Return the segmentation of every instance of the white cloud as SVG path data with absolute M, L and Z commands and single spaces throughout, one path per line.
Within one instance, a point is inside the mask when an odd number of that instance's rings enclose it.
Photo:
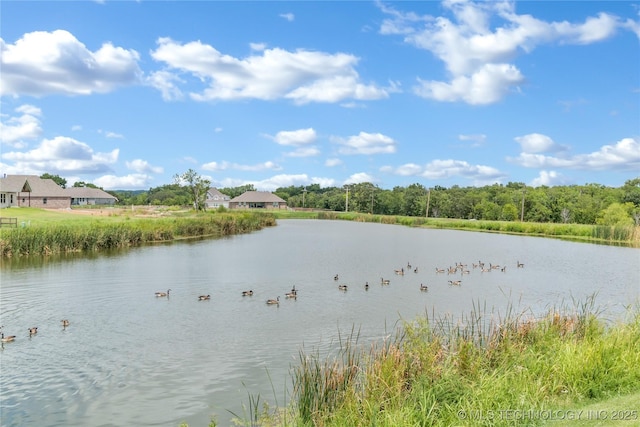
M 38 31 L 24 34 L 15 44 L 8 44 L 0 38 L 1 62 L 0 95 L 18 96 L 23 95 L 42 96 L 51 94 L 80 95 L 109 92 L 120 86 L 139 83 L 142 73 L 138 65 L 139 56 L 136 51 L 114 46 L 110 42 L 104 43 L 97 51 L 91 51 L 66 30 L 56 30 L 52 32 Z
M 412 163 L 410 163 L 402 165 L 395 169 L 395 174 L 402 176 L 414 176 L 418 175 L 423 172 L 421 171 L 424 169 L 420 166 L 416 164 Z
M 403 36 L 404 40 L 420 49 L 428 50 L 443 62 L 450 75 L 448 82 L 419 79 L 420 84 L 415 90 L 419 96 L 446 102 L 463 101 L 470 104 L 480 105 L 494 103 L 500 100 L 513 88 L 524 82 L 525 78 L 517 67 L 511 63 L 518 54 L 531 52 L 538 45 L 555 42 L 562 44 L 587 44 L 597 42 L 612 36 L 618 28 L 635 29 L 630 23 L 622 23 L 617 17 L 604 13 L 588 18 L 583 23 L 555 22 L 546 22 L 527 15 L 518 15 L 515 11 L 515 2 L 503 1 L 483 2 L 444 0 L 441 7 L 453 18 L 401 12 L 385 5 L 379 4 L 380 9 L 390 18 L 385 19 L 380 27 L 381 34 Z
M 98 133 L 103 134 L 106 138 L 115 139 L 123 139 L 124 137 L 123 135 L 115 132 L 110 131 L 98 130 Z
M 487 137 L 485 134 L 458 134 L 458 139 L 462 141 L 472 141 L 476 143 L 481 144 L 485 142 Z
M 150 188 L 152 180 L 150 176 L 143 174 L 131 174 L 125 176 L 105 175 L 93 180 L 94 184 L 107 190 L 129 190 L 146 189 Z
M 226 170 L 230 168 L 230 163 L 225 161 L 221 162 L 214 162 L 216 161 L 212 162 L 206 163 L 202 165 L 202 169 L 215 172 L 218 172 Z
M 273 191 L 280 187 L 285 187 L 292 186 L 303 185 L 309 182 L 309 177 L 305 174 L 296 174 L 292 175 L 286 174 L 280 174 L 282 175 L 277 175 L 264 180 L 255 182 L 255 186 L 266 191 Z
M 536 153 L 558 151 L 562 151 L 568 148 L 557 144 L 549 137 L 543 134 L 536 133 L 532 133 L 522 136 L 516 137 L 514 140 L 520 144 L 522 152 L 527 153 Z
M 25 140 L 30 140 L 38 138 L 42 132 L 39 117 L 42 114 L 40 109 L 31 105 L 25 104 L 15 109 L 16 112 L 22 114 L 19 116 L 14 116 L 0 122 L 0 142 L 18 149 L 26 147 Z M 0 116 L 4 119 L 5 115 Z
M 350 75 L 330 76 L 320 79 L 314 81 L 305 86 L 300 86 L 285 95 L 285 98 L 292 99 L 298 104 L 302 104 L 314 101 L 315 102 L 335 103 L 345 99 L 374 100 L 388 97 L 389 88 L 381 88 L 374 86 L 362 84 L 358 82 L 358 77 L 355 72 Z
M 295 19 L 295 15 L 292 13 L 284 13 L 279 15 L 282 18 L 290 22 L 294 21 Z
M 483 165 L 472 165 L 465 161 L 449 159 L 443 160 L 437 159 L 423 166 L 411 163 L 396 167 L 386 166 L 379 169 L 383 172 L 404 176 L 417 176 L 433 180 L 441 180 L 454 177 L 463 177 L 471 180 L 474 186 L 481 186 L 500 182 L 507 176 L 494 167 Z
M 281 174 L 260 181 L 250 180 L 244 180 L 232 178 L 226 178 L 220 181 L 211 180 L 217 187 L 236 187 L 249 184 L 253 185 L 258 191 L 273 191 L 281 187 L 296 186 L 313 184 L 317 184 L 323 187 L 331 187 L 336 185 L 336 181 L 330 178 L 318 177 L 310 177 L 306 174 L 295 174 L 291 175 L 287 174 Z
M 125 162 L 127 168 L 136 172 L 141 173 L 149 173 L 160 174 L 164 172 L 164 170 L 162 167 L 154 166 L 150 165 L 147 161 L 140 159 L 136 159 L 130 162 Z
M 370 175 L 364 172 L 359 172 L 361 173 L 357 173 L 353 174 L 343 182 L 346 185 L 351 184 L 355 184 L 367 182 L 371 182 L 369 183 L 375 182 L 375 179 Z
M 330 167 L 334 167 L 343 164 L 342 160 L 338 158 L 330 158 L 325 161 L 325 166 Z
M 38 147 L 26 152 L 8 152 L 2 154 L 2 159 L 13 161 L 15 167 L 25 170 L 36 170 L 51 173 L 67 174 L 76 173 L 81 175 L 91 173 L 103 173 L 110 170 L 110 166 L 117 161 L 120 149 L 115 149 L 108 153 L 102 153 L 94 152 L 90 146 L 72 138 L 59 136 L 52 139 L 44 139 Z
M 250 43 L 250 46 L 251 50 L 256 51 L 263 51 L 266 49 L 267 45 L 264 43 Z
M 548 156 L 541 154 L 523 152 L 516 158 L 508 158 L 508 160 L 525 167 L 534 168 L 559 168 L 589 170 L 595 171 L 610 170 L 628 170 L 635 171 L 640 170 L 640 140 L 637 138 L 625 138 L 612 145 L 605 145 L 597 151 L 586 154 L 580 154 L 571 156 L 561 157 Z
M 363 154 L 365 155 L 387 153 L 395 153 L 397 148 L 397 142 L 391 138 L 380 133 L 373 133 L 361 132 L 357 135 L 351 136 L 346 139 L 335 137 L 332 139 L 336 142 L 341 145 L 338 151 L 342 154 Z
M 149 85 L 157 89 L 161 92 L 163 100 L 170 101 L 180 100 L 184 98 L 184 95 L 177 85 L 185 81 L 175 74 L 167 71 L 158 71 L 150 74 L 146 80 Z
M 298 148 L 293 151 L 284 154 L 287 157 L 293 157 L 298 158 L 307 157 L 311 157 L 320 155 L 320 150 L 316 146 L 302 147 Z
M 254 165 L 244 165 L 236 163 L 232 163 L 225 161 L 219 163 L 214 161 L 202 165 L 202 169 L 209 171 L 218 172 L 226 170 L 235 170 L 252 172 L 256 172 L 268 170 L 280 170 L 283 168 L 272 161 L 268 161 Z
M 531 181 L 531 186 L 535 187 L 544 186 L 567 185 L 568 181 L 563 175 L 555 171 L 549 171 L 543 170 L 539 172 L 539 176 Z
M 316 131 L 312 128 L 308 128 L 306 129 L 302 129 L 291 131 L 281 131 L 276 134 L 273 138 L 275 142 L 281 145 L 290 146 L 296 146 L 314 143 L 316 141 L 317 137 Z
M 448 83 L 439 81 L 425 81 L 418 79 L 419 85 L 414 88 L 414 93 L 425 98 L 448 102 L 463 101 L 471 105 L 482 105 L 495 103 L 504 97 L 511 87 L 516 86 L 524 81 L 524 77 L 515 66 L 507 64 L 485 64 L 470 76 L 462 75 L 457 76 Z
M 633 19 L 627 19 L 622 25 L 622 27 L 631 31 L 635 33 L 638 38 L 639 40 L 640 38 L 640 20 L 636 21 L 631 20 Z
M 197 41 L 182 44 L 167 38 L 161 38 L 157 40 L 158 48 L 150 53 L 156 61 L 166 64 L 167 69 L 162 71 L 163 75 L 157 87 L 161 90 L 166 100 L 179 91 L 176 84 L 180 79 L 173 73 L 186 73 L 209 85 L 201 93 L 190 93 L 191 98 L 198 101 L 250 99 L 272 100 L 284 98 L 292 99 L 299 104 L 311 102 L 337 102 L 347 99 L 365 100 L 385 98 L 389 95 L 386 89 L 360 83 L 358 74 L 354 68 L 358 62 L 358 57 L 340 52 L 335 54 L 300 49 L 292 52 L 279 48 L 267 49 L 245 58 L 237 58 L 223 54 L 211 46 Z
M 624 27 L 617 17 L 604 13 L 599 13 L 597 17 L 588 17 L 583 24 L 572 24 L 565 21 L 561 22 L 555 22 L 551 24 L 561 42 L 580 44 L 588 44 L 604 40 L 615 34 L 617 27 Z
M 317 184 L 321 187 L 331 187 L 336 186 L 336 182 L 335 180 L 331 178 L 319 177 L 311 177 L 311 184 Z

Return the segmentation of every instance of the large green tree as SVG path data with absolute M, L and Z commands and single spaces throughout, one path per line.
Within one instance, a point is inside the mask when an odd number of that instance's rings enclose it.
M 68 181 L 64 178 L 58 175 L 54 175 L 47 173 L 45 173 L 40 176 L 41 179 L 50 179 L 52 180 L 62 188 L 66 188 L 67 182 Z
M 183 173 L 174 175 L 174 180 L 176 184 L 182 185 L 188 188 L 192 205 L 195 210 L 206 210 L 206 196 L 211 184 L 210 181 L 204 178 L 192 169 L 190 169 Z

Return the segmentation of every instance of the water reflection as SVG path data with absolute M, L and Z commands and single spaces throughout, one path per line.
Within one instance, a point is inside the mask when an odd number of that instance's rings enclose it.
M 635 249 L 514 236 L 442 230 L 426 230 L 387 225 L 332 221 L 288 220 L 259 232 L 217 240 L 202 240 L 150 246 L 126 251 L 2 262 L 1 321 L 7 332 L 18 334 L 17 342 L 5 344 L 1 354 L 2 426 L 58 426 L 157 425 L 178 426 L 183 420 L 194 426 L 207 425 L 213 413 L 222 425 L 229 425 L 229 410 L 240 413 L 248 391 L 285 404 L 289 367 L 297 361 L 299 348 L 327 353 L 336 348 L 337 339 L 357 332 L 362 343 L 392 334 L 402 318 L 409 320 L 421 314 L 458 316 L 479 304 L 497 312 L 510 304 L 540 314 L 552 306 L 579 301 L 597 293 L 597 302 L 613 318 L 639 299 L 639 251 Z M 437 274 L 434 267 L 451 267 L 457 262 L 466 263 L 470 274 Z M 480 261 L 508 266 L 505 271 L 481 272 L 472 265 Z M 395 276 L 394 271 L 410 264 L 419 271 Z M 169 298 L 156 298 L 154 293 L 172 288 Z M 266 299 L 280 297 L 279 306 L 267 307 Z M 294 285 L 298 291 L 297 299 L 284 298 Z M 38 325 L 39 333 L 29 339 L 27 328 Z M 448 280 L 462 280 L 461 286 L 448 286 Z M 254 296 L 242 297 L 242 291 L 254 289 Z M 198 295 L 211 295 L 210 301 L 198 301 Z M 60 320 L 66 318 L 72 323 L 65 329 Z M 349 285 L 346 293 L 337 289 L 340 284 Z M 389 278 L 389 285 L 381 285 L 380 278 Z M 420 290 L 421 283 L 430 287 L 426 293 Z M 517 268 L 517 261 L 526 263 L 524 268 Z

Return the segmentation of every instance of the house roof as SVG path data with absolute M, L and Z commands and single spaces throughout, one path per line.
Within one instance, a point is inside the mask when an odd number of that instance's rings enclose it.
M 287 203 L 283 199 L 274 194 L 269 192 L 259 191 L 248 191 L 232 199 L 230 202 L 262 203 L 260 202 L 269 203 Z
M 216 196 L 224 200 L 229 200 L 230 198 L 229 196 L 224 194 L 220 192 L 217 188 L 211 187 L 207 192 L 211 199 L 212 199 Z
M 104 199 L 109 199 L 118 200 L 116 197 L 102 190 L 97 188 L 87 187 L 72 187 L 64 189 L 66 194 L 70 197 L 75 198 Z
M 31 196 L 36 197 L 71 197 L 66 194 L 63 188 L 50 179 L 42 179 L 35 175 L 8 175 L 0 179 L 0 191 L 7 192 L 22 192 L 24 188 L 27 192 L 30 189 Z

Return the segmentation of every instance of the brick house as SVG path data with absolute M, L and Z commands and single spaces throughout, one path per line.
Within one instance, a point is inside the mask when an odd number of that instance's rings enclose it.
M 71 199 L 71 206 L 86 205 L 114 205 L 118 199 L 114 196 L 98 188 L 86 187 L 72 187 L 64 189 L 64 191 Z
M 31 207 L 55 209 L 61 209 L 70 208 L 71 202 L 71 197 L 67 194 L 63 188 L 58 185 L 51 179 L 42 179 L 35 175 L 4 175 L 0 180 L 0 208 L 3 208 L 15 206 L 20 207 Z
M 234 198 L 229 201 L 229 208 L 234 209 L 287 209 L 287 202 L 273 193 L 261 191 L 248 191 Z

